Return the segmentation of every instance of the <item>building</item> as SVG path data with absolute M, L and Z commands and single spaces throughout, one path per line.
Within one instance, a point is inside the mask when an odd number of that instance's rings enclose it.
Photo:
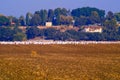
M 84 26 L 83 32 L 96 33 L 102 33 L 102 26 L 92 25 L 88 26 Z
M 15 26 L 16 23 L 15 22 L 11 22 L 10 24 L 11 26 Z
M 52 22 L 46 22 L 45 26 L 48 27 L 52 27 Z
M 117 26 L 120 26 L 120 21 L 117 21 Z

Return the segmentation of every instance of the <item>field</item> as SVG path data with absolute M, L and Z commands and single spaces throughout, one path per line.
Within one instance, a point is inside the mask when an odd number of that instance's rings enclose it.
M 0 45 L 0 80 L 120 80 L 120 44 L 85 44 L 87 45 L 81 44 L 77 45 Z

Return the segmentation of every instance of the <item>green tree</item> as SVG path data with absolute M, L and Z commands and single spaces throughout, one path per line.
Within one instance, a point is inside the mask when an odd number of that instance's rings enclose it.
M 73 20 L 73 17 L 72 16 L 68 16 L 60 15 L 60 24 L 65 25 L 71 25 Z
M 56 33 L 56 29 L 52 28 L 47 28 L 49 29 L 45 29 L 45 36 L 50 37 L 54 34 Z
M 17 27 L 16 27 L 12 30 L 13 32 L 13 41 L 22 41 L 26 40 L 26 35 L 22 30 Z
M 117 22 L 114 16 L 114 13 L 110 11 L 109 11 L 107 15 L 106 14 L 106 19 L 104 23 L 105 29 L 107 29 L 109 31 L 116 31 L 117 27 Z
M 26 32 L 27 38 L 27 39 L 31 39 L 37 37 L 39 34 L 39 29 L 36 27 L 30 27 L 32 28 L 28 28 Z
M 0 41 L 12 41 L 13 39 L 13 34 L 14 34 L 12 29 L 5 27 L 0 27 Z
M 115 14 L 111 11 L 110 10 L 107 14 L 106 18 L 107 20 L 111 20 L 115 18 L 114 15 Z
M 39 15 L 40 14 L 37 14 L 35 13 L 32 18 L 31 20 L 31 24 L 32 26 L 36 26 L 40 25 L 41 19 Z
M 48 15 L 47 10 L 40 10 L 41 23 L 41 25 L 45 25 L 45 24 L 47 20 Z
M 0 15 L 0 26 L 4 26 L 2 25 L 7 26 L 8 26 L 9 22 L 9 20 L 6 16 Z
M 48 20 L 46 21 L 52 22 L 52 21 L 54 17 L 54 11 L 51 9 L 49 9 L 48 12 Z
M 30 26 L 32 17 L 32 14 L 28 12 L 26 15 L 26 25 L 29 26 Z
M 18 26 L 19 25 L 19 21 L 18 18 L 17 18 L 13 16 L 8 16 L 9 22 L 9 26 Z M 13 22 L 14 24 L 15 25 L 12 24 Z
M 92 11 L 91 14 L 90 18 L 91 22 L 91 24 L 100 23 L 100 19 L 99 15 L 97 11 Z
M 88 24 L 87 21 L 87 17 L 83 16 L 78 17 L 80 18 L 76 17 L 75 20 L 75 26 L 80 26 Z
M 63 8 L 56 8 L 54 11 L 54 15 L 57 16 L 62 15 L 67 16 L 67 15 L 69 11 L 67 9 Z
M 22 41 L 26 40 L 26 34 L 22 33 L 21 33 L 17 32 L 19 33 L 13 35 L 13 41 Z
M 85 7 L 81 8 L 73 9 L 71 13 L 73 17 L 74 16 L 78 17 L 83 16 L 87 16 L 85 17 L 91 16 L 92 11 L 96 11 L 100 17 L 100 18 L 104 17 L 105 13 L 105 12 L 106 11 L 102 10 L 96 8 L 88 7 Z
M 120 12 L 116 13 L 114 15 L 117 21 L 120 21 Z
M 81 8 L 73 9 L 71 12 L 72 17 L 73 16 L 75 20 L 75 24 L 78 26 L 79 26 L 84 24 L 85 25 L 97 23 L 103 23 L 102 20 L 104 20 L 105 12 L 106 11 L 95 8 L 88 7 L 85 7 Z M 82 22 L 83 19 L 83 24 Z
M 20 26 L 25 26 L 26 24 L 26 22 L 24 16 L 20 16 L 19 18 L 19 22 Z
M 63 8 L 56 8 L 54 11 L 54 17 L 53 24 L 56 25 L 60 25 L 61 24 L 60 21 L 60 15 L 67 16 L 69 12 L 67 9 Z

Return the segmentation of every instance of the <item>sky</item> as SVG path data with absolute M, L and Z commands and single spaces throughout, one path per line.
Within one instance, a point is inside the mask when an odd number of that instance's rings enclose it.
M 1 0 L 0 3 L 0 14 L 3 14 L 9 16 L 11 15 L 12 16 L 20 17 L 18 16 L 24 15 L 28 12 L 34 13 L 34 12 L 39 10 L 42 9 L 54 9 L 59 7 L 62 8 L 72 9 L 84 7 L 95 7 L 101 9 L 106 10 L 107 13 L 107 11 L 120 12 L 120 0 Z

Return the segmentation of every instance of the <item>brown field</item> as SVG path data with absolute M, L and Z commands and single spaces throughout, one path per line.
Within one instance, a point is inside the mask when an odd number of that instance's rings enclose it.
M 0 80 L 120 80 L 120 44 L 91 44 L 85 45 L 79 44 L 81 45 L 0 45 Z

